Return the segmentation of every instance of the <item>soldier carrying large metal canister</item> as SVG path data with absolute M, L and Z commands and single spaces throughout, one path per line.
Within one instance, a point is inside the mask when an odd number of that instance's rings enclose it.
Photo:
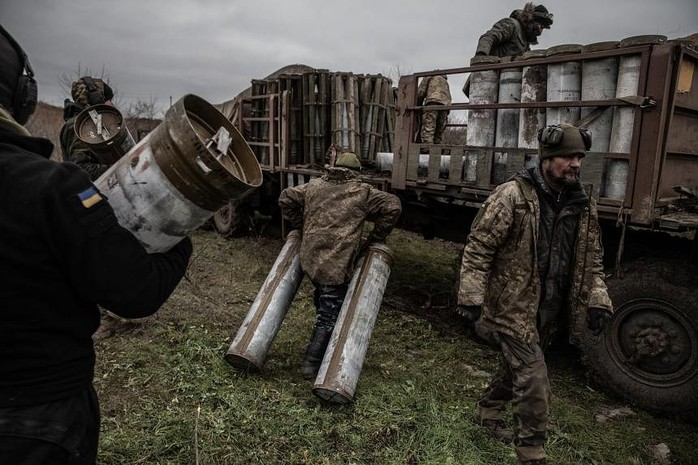
M 120 112 L 113 104 L 114 92 L 107 82 L 102 79 L 84 76 L 72 83 L 71 90 L 72 101 L 67 98 L 64 103 L 63 117 L 65 122 L 60 132 L 60 142 L 63 160 L 75 163 L 89 175 L 93 182 L 121 157 L 113 154 L 120 152 L 122 156 L 135 145 L 134 141 L 127 128 Z
M 360 253 L 363 227 L 366 221 L 374 222 L 367 243 L 382 243 L 394 227 L 401 213 L 401 203 L 395 195 L 382 191 L 360 180 L 358 173 L 362 167 L 360 161 L 354 153 L 346 152 L 337 157 L 334 167 L 329 167 L 325 175 L 306 184 L 287 188 L 280 195 L 279 202 L 283 215 L 293 226 L 302 230 L 300 261 L 302 269 L 315 286 L 314 301 L 317 310 L 314 328 L 300 370 L 302 375 L 309 380 L 318 372 L 354 272 L 355 260 Z

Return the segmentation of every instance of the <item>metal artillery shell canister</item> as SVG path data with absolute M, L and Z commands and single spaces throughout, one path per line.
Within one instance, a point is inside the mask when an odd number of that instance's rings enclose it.
M 255 372 L 261 370 L 267 356 L 270 347 L 285 317 L 303 278 L 303 273 L 300 263 L 300 252 L 301 236 L 298 230 L 293 230 L 288 235 L 286 241 L 273 266 L 251 306 L 245 318 L 227 352 L 225 358 L 232 366 L 246 372 Z
M 391 270 L 393 259 L 391 249 L 381 243 L 371 246 L 356 270 L 351 282 L 313 387 L 313 393 L 325 401 L 344 404 L 352 401 L 372 332 Z
M 517 147 L 518 143 L 519 116 L 520 112 L 519 109 L 498 109 L 496 120 L 495 147 Z M 519 103 L 521 99 L 522 77 L 522 68 L 510 68 L 501 70 L 499 80 L 498 103 L 502 104 L 507 103 Z M 491 180 L 493 184 L 498 184 L 506 180 L 507 176 L 507 163 L 508 153 L 505 151 L 495 151 L 494 156 Z
M 536 102 L 545 102 L 547 94 L 547 65 L 542 65 L 526 66 L 525 60 L 541 58 L 545 58 L 547 50 L 533 50 L 524 53 L 522 57 L 524 66 L 522 70 L 521 99 L 521 103 Z M 537 137 L 538 129 L 545 126 L 546 122 L 546 113 L 545 108 L 522 108 L 520 111 L 518 137 L 518 147 L 523 148 L 537 148 L 538 144 Z
M 609 145 L 609 152 L 618 153 L 630 153 L 635 123 L 635 108 L 631 106 L 615 106 Z M 641 54 L 623 55 L 620 59 L 618 69 L 618 77 L 616 89 L 616 98 L 638 95 L 641 70 Z M 602 195 L 606 197 L 619 200 L 625 198 L 629 161 L 622 159 L 609 159 L 606 163 L 603 183 L 604 187 Z M 661 43 L 666 41 L 666 36 L 656 35 L 647 35 L 630 37 L 620 41 L 620 48 Z
M 547 101 L 551 102 L 556 101 L 567 101 L 580 100 L 581 94 L 581 63 L 578 61 L 566 61 L 568 62 L 555 63 L 548 65 L 547 76 Z M 574 124 L 579 120 L 581 112 L 580 107 L 553 107 L 546 110 L 546 124 L 549 125 L 565 123 L 570 124 Z M 565 54 L 570 54 L 570 60 L 574 59 L 573 55 L 581 51 L 581 45 L 573 44 L 566 44 L 549 48 L 547 51 L 547 57 Z
M 249 146 L 231 122 L 208 102 L 194 95 L 187 95 L 174 104 L 168 111 L 163 122 L 99 178 L 94 183 L 107 198 L 120 224 L 134 234 L 150 253 L 166 251 L 203 224 L 230 200 L 242 197 L 263 182 L 261 168 Z
M 101 163 L 110 165 L 116 162 L 135 146 L 135 141 L 125 125 L 122 114 L 113 106 L 105 104 L 98 104 L 89 107 L 79 113 L 75 120 L 74 129 L 76 134 L 79 139 L 89 145 L 92 151 Z
M 466 134 L 466 145 L 481 147 L 493 146 L 495 141 L 496 109 L 475 109 L 468 111 L 468 128 Z M 497 103 L 498 96 L 499 76 L 499 70 L 484 70 L 471 73 L 469 94 L 470 104 L 490 104 Z M 469 182 L 475 182 L 477 175 L 477 151 L 467 151 L 464 158 L 464 181 Z M 471 59 L 471 66 L 487 64 L 495 64 L 500 62 L 500 58 L 492 56 L 476 56 Z
M 618 57 L 613 56 L 586 60 L 582 63 L 581 100 L 605 100 L 615 98 L 618 69 Z M 613 118 L 613 109 L 609 107 L 587 125 L 587 129 L 592 133 L 592 139 L 591 152 L 608 152 Z M 582 46 L 582 53 L 610 50 L 618 48 L 619 41 L 606 41 Z M 594 107 L 583 107 L 580 116 L 584 117 L 594 111 Z

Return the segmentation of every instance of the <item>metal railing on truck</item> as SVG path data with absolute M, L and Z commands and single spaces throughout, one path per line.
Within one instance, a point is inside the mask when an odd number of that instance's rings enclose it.
M 535 162 L 538 143 L 529 139 L 523 147 L 511 139 L 506 144 L 495 143 L 498 118 L 507 112 L 518 112 L 520 128 L 530 132 L 531 113 L 545 114 L 548 119 L 534 126 L 563 122 L 586 126 L 596 132 L 595 143 L 583 165 L 582 180 L 593 185 L 600 213 L 612 217 L 624 211 L 633 224 L 650 225 L 656 220 L 657 210 L 675 185 L 695 185 L 697 168 L 696 119 L 695 51 L 677 42 L 665 42 L 658 36 L 641 36 L 614 43 L 554 47 L 542 53 L 531 52 L 520 59 L 419 73 L 400 77 L 396 121 L 396 141 L 392 165 L 391 188 L 395 190 L 418 190 L 423 194 L 477 201 L 482 201 L 491 189 L 527 164 Z M 468 110 L 469 119 L 465 143 L 456 145 L 427 145 L 416 142 L 419 112 L 426 109 Z M 470 102 L 442 106 L 417 106 L 417 89 L 420 78 L 436 74 L 470 76 Z M 515 73 L 520 73 L 520 86 L 528 91 L 508 100 L 491 88 L 510 84 Z M 480 127 L 487 118 L 490 130 L 489 143 L 484 143 Z M 540 74 L 546 75 L 543 84 L 546 93 L 540 95 Z M 468 143 L 468 134 L 474 132 L 477 145 Z

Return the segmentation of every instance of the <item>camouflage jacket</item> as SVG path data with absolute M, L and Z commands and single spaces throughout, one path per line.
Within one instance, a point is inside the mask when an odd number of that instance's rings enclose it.
M 383 242 L 392 230 L 398 219 L 401 212 L 401 204 L 396 196 L 379 190 L 360 180 L 357 173 L 347 168 L 330 168 L 327 174 L 306 184 L 283 189 L 278 201 L 284 217 L 295 227 L 302 228 L 302 239 L 300 257 L 302 267 L 313 283 L 321 285 L 337 285 L 349 282 L 352 276 L 354 259 L 360 247 L 364 221 L 370 221 L 374 224 L 369 240 Z
M 477 326 L 485 332 L 496 331 L 526 342 L 533 341 L 537 333 L 537 315 L 541 292 L 541 285 L 538 264 L 538 248 L 540 217 L 540 204 L 535 188 L 519 176 L 496 187 L 483 205 L 474 223 L 465 247 L 461 269 L 457 304 L 465 306 L 481 306 L 483 312 Z M 589 307 L 605 308 L 612 312 L 612 306 L 604 280 L 602 260 L 603 252 L 595 202 L 593 198 L 587 197 L 588 202 L 580 216 L 566 305 L 565 309 L 569 316 L 571 342 L 577 344 L 586 320 L 586 312 Z
M 438 75 L 436 76 L 428 76 L 423 78 L 418 88 L 418 99 L 420 106 L 423 102 L 426 104 L 431 104 L 435 103 L 445 105 L 449 105 L 452 101 L 447 77 L 443 75 Z
M 502 57 L 519 55 L 530 50 L 530 44 L 537 44 L 537 40 L 530 42 L 527 39 L 524 28 L 521 10 L 515 10 L 508 18 L 504 18 L 495 23 L 492 28 L 482 35 L 479 40 L 477 45 L 476 54 L 481 54 Z
M 75 122 L 76 118 L 86 107 L 66 99 L 64 106 L 64 118 L 65 122 L 60 132 L 60 144 L 64 161 L 75 163 L 87 173 L 93 182 L 110 167 L 110 165 L 101 163 L 94 153 L 86 143 L 79 139 L 75 131 Z

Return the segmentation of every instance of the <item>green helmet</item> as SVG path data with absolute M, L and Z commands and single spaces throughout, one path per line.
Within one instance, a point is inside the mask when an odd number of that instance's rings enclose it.
M 345 152 L 338 156 L 335 162 L 335 167 L 344 167 L 356 170 L 359 170 L 361 167 L 361 163 L 358 157 L 354 153 L 350 152 Z

